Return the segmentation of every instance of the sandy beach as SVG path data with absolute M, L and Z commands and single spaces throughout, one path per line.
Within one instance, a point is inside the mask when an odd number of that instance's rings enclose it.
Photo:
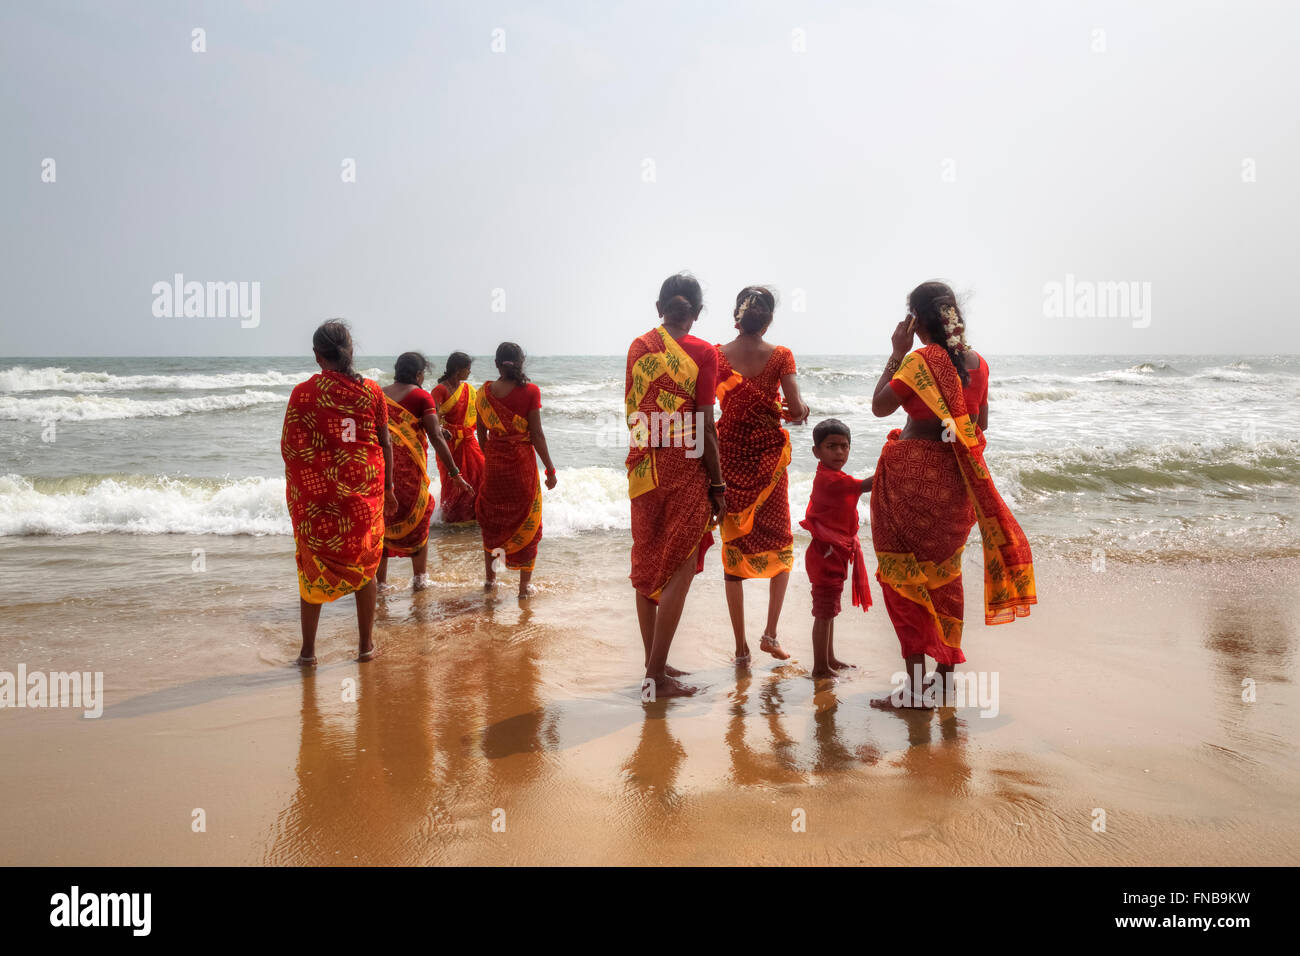
M 869 698 L 888 691 L 898 648 L 874 582 L 871 612 L 847 608 L 837 622 L 837 650 L 863 672 L 817 688 L 808 676 L 810 601 L 803 573 L 793 576 L 780 636 L 796 659 L 782 664 L 758 654 L 749 670 L 734 667 L 720 576 L 712 567 L 695 582 L 672 660 L 704 687 L 698 698 L 644 705 L 639 701 L 640 647 L 626 573 L 626 535 L 610 532 L 544 543 L 536 581 L 541 592 L 522 609 L 510 589 L 484 596 L 476 535 L 455 529 L 434 537 L 435 589 L 389 597 L 380 608 L 377 662 L 356 665 L 351 600 L 325 609 L 315 672 L 292 668 L 298 641 L 290 543 L 282 538 L 164 536 L 132 540 L 135 574 L 123 581 L 113 535 L 0 540 L 0 557 L 14 572 L 0 627 L 8 668 L 103 670 L 106 704 L 99 720 L 68 709 L 7 709 L 1 722 L 0 863 L 9 864 L 1134 864 L 1294 864 L 1300 861 L 1296 703 L 1297 558 L 1260 563 L 1088 563 L 1044 554 L 1038 561 L 1041 603 L 1028 620 L 991 629 L 978 622 L 980 576 L 967 565 L 967 669 L 998 675 L 997 716 L 972 707 L 901 716 L 868 708 Z M 191 571 L 193 548 L 212 549 L 203 574 Z M 65 593 L 41 585 L 50 580 L 83 582 Z M 750 585 L 748 611 L 756 619 L 761 591 Z M 1245 678 L 1255 681 L 1256 701 L 1242 702 Z M 1105 832 L 1094 830 L 1095 809 L 1105 810 Z M 409 566 L 396 566 L 394 581 L 409 581 Z

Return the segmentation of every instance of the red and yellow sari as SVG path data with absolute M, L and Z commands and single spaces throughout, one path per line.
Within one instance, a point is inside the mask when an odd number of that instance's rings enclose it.
M 485 472 L 474 509 L 480 525 L 485 552 L 504 551 L 507 569 L 533 571 L 542 534 L 542 491 L 528 420 L 516 414 L 491 394 L 486 382 L 476 393 L 476 411 L 488 432 L 485 454 Z
M 461 382 L 452 392 L 440 384 L 433 392 L 443 426 L 452 437 L 449 443 L 453 458 L 463 477 L 474 490 L 467 494 L 452 482 L 442 461 L 438 459 L 442 497 L 442 518 L 445 523 L 453 524 L 474 521 L 478 491 L 483 481 L 485 462 L 483 450 L 479 446 L 476 435 L 476 390 L 466 382 Z
M 997 491 L 984 462 L 985 437 L 967 409 L 958 372 L 943 347 L 932 344 L 908 354 L 894 376 L 942 422 L 951 441 L 901 440 L 901 430 L 891 430 L 879 460 L 871 495 L 872 536 L 886 608 L 898 634 L 904 657 L 923 653 L 946 665 L 965 661 L 961 646 L 964 612 L 961 563 L 964 547 L 972 525 L 978 522 L 983 540 L 986 624 L 1005 623 L 1028 615 L 1030 606 L 1037 603 L 1030 545 Z
M 785 347 L 776 347 L 759 375 L 750 379 L 733 370 L 719 348 L 719 382 L 716 393 L 722 409 L 718 424 L 722 475 L 726 485 L 727 512 L 721 522 L 723 572 L 739 578 L 770 578 L 793 569 L 793 540 L 789 507 L 787 470 L 792 456 L 788 432 L 781 425 L 780 381 L 783 375 L 796 373 L 793 355 Z
M 283 424 L 281 448 L 286 468 L 286 497 L 294 532 L 300 596 L 308 603 L 327 603 L 364 587 L 376 574 L 384 544 L 384 459 L 378 431 L 387 427 L 385 397 L 377 384 L 368 380 L 355 380 L 339 372 L 325 371 L 293 388 Z
M 398 504 L 397 512 L 389 518 L 385 530 L 385 554 L 391 557 L 410 556 L 427 545 L 431 517 L 435 506 L 434 496 L 430 492 L 430 480 L 427 470 L 427 440 L 421 420 L 400 404 L 386 397 L 389 430 L 394 462 L 394 491 Z
M 637 592 L 656 602 L 671 575 L 695 552 L 697 573 L 703 568 L 704 553 L 712 543 L 712 509 L 708 498 L 709 480 L 702 457 L 689 457 L 687 451 L 702 449 L 703 436 L 695 434 L 696 390 L 700 368 L 682 346 L 661 326 L 633 341 L 628 354 L 625 405 L 630 432 L 630 448 L 627 460 L 632 533 L 631 580 Z M 672 420 L 666 436 L 658 425 L 666 414 L 681 416 Z

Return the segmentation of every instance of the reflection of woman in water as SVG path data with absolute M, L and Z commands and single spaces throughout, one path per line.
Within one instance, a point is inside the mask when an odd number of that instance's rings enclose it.
M 872 536 L 885 605 L 898 636 L 907 669 L 907 682 L 901 693 L 873 701 L 874 706 L 923 707 L 929 703 L 923 698 L 925 656 L 936 660 L 935 677 L 942 682 L 965 657 L 961 648 L 963 617 L 962 555 L 971 527 L 979 520 L 984 551 L 986 624 L 1006 623 L 1027 615 L 1036 598 L 1030 544 L 994 486 L 983 457 L 988 416 L 988 365 L 966 342 L 964 320 L 952 289 L 940 282 L 927 282 L 915 288 L 908 298 L 909 312 L 892 335 L 893 352 L 873 394 L 873 414 L 883 418 L 903 406 L 908 416 L 904 429 L 890 431 L 875 473 L 871 497 Z M 908 354 L 915 334 L 923 346 Z

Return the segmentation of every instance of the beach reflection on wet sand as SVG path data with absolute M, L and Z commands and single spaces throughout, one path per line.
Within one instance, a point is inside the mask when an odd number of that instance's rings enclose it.
M 837 623 L 837 648 L 862 670 L 832 684 L 809 680 L 807 582 L 794 581 L 783 619 L 782 640 L 798 660 L 778 663 L 758 654 L 749 669 L 734 666 L 721 584 L 708 573 L 696 579 L 673 658 L 703 689 L 696 698 L 642 704 L 639 695 L 640 646 L 623 565 L 581 557 L 584 580 L 561 583 L 540 573 L 541 593 L 522 607 L 506 587 L 486 596 L 474 584 L 474 550 L 444 548 L 449 581 L 430 591 L 387 598 L 377 620 L 382 657 L 367 666 L 352 663 L 351 607 L 327 609 L 315 671 L 289 667 L 297 648 L 291 613 L 257 602 L 204 615 L 183 606 L 162 617 L 159 628 L 190 627 L 202 647 L 248 630 L 254 662 L 209 651 L 234 672 L 203 676 L 166 657 L 129 670 L 105 650 L 109 703 L 100 721 L 78 721 L 65 712 L 8 711 L 0 725 L 0 753 L 16 771 L 0 782 L 0 840 L 7 863 L 522 864 L 857 864 L 1293 863 L 1300 861 L 1295 668 L 1297 612 L 1291 600 L 1300 562 L 1273 562 L 1265 579 L 1241 567 L 1142 566 L 1090 577 L 1064 562 L 1042 562 L 1042 602 L 1028 621 L 1001 628 L 968 627 L 968 669 L 999 672 L 999 713 L 988 718 L 970 707 L 898 714 L 872 710 L 867 702 L 889 689 L 897 648 L 882 607 L 846 610 Z M 66 648 L 27 639 L 29 666 L 66 659 Z M 968 575 L 968 618 L 978 606 L 980 580 Z M 1256 702 L 1242 702 L 1242 680 L 1256 681 Z M 191 813 L 202 807 L 207 831 L 194 833 Z

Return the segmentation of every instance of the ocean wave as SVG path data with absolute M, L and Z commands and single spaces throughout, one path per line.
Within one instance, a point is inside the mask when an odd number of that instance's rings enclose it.
M 0 478 L 0 536 L 29 535 L 70 535 L 87 533 L 257 535 L 292 534 L 285 501 L 285 479 L 247 478 L 226 481 L 148 476 L 86 476 L 64 479 L 34 479 L 8 475 Z
M 246 391 L 236 395 L 213 395 L 153 400 L 144 400 L 100 395 L 50 396 L 39 398 L 19 398 L 0 396 L 0 420 L 39 422 L 60 421 L 91 421 L 159 417 L 174 417 L 193 413 L 236 410 L 269 403 L 286 403 L 289 395 L 260 391 Z
M 1247 495 L 1257 489 L 1285 486 L 1300 487 L 1300 472 L 1294 466 L 1300 454 L 1300 442 L 1292 440 L 1263 440 L 1254 442 L 1165 443 L 1145 448 L 1124 448 L 1118 449 L 1067 447 L 1047 452 L 993 457 L 990 466 L 996 471 L 1002 489 L 1002 474 L 1006 474 L 1006 491 L 1041 495 L 1088 492 L 1118 495 L 1137 500 L 1152 499 L 1169 490 L 1191 489 L 1231 496 Z
M 217 390 L 221 389 L 294 386 L 310 377 L 311 371 L 285 373 L 276 371 L 157 375 L 115 375 L 110 373 L 89 371 L 71 372 L 62 367 L 29 368 L 17 366 L 0 371 L 0 393 L 38 392 L 44 391 L 98 392 L 152 390 L 170 391 Z

